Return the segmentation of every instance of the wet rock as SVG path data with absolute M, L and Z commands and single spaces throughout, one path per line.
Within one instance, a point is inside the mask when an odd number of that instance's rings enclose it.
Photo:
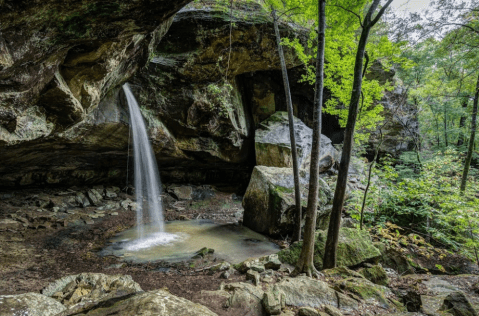
M 286 278 L 277 283 L 278 289 L 284 292 L 286 297 L 286 304 L 299 307 L 304 306 L 308 306 L 318 308 L 326 304 L 332 305 L 338 307 L 338 299 L 335 291 L 329 287 L 327 283 L 304 276 L 300 276 L 295 278 Z
M 264 292 L 264 294 L 262 302 L 264 308 L 267 314 L 272 315 L 278 315 L 282 312 L 281 311 L 285 306 L 285 293 L 280 290 L 277 286 L 273 286 L 273 287 Z
M 349 267 L 357 265 L 364 262 L 377 260 L 381 254 L 378 249 L 374 247 L 368 232 L 367 231 L 350 228 L 341 228 L 339 238 L 337 254 L 337 265 Z M 327 231 L 320 231 L 316 231 L 316 238 L 314 256 L 314 264 L 317 269 L 321 271 L 325 245 L 327 235 Z M 302 246 L 302 242 L 293 243 L 288 249 L 281 250 L 278 254 L 280 260 L 290 264 L 294 264 L 297 262 Z
M 291 168 L 281 168 L 261 166 L 256 166 L 253 171 L 250 182 L 246 191 L 243 201 L 244 213 L 243 220 L 243 224 L 254 231 L 272 236 L 278 236 L 291 234 L 295 224 L 295 212 L 294 189 L 293 173 Z M 319 196 L 319 203 L 318 210 L 324 208 L 331 200 L 333 195 L 331 190 L 324 180 L 319 179 L 320 183 Z M 306 207 L 306 204 L 308 192 L 307 187 L 309 179 L 309 175 L 303 172 L 300 176 L 300 181 L 302 185 L 302 208 Z
M 246 279 L 249 280 L 253 281 L 253 284 L 257 286 L 258 285 L 260 284 L 260 276 L 259 272 L 255 271 L 251 269 L 246 272 Z
M 386 286 L 388 285 L 389 281 L 386 271 L 380 266 L 376 265 L 368 268 L 363 268 L 357 271 L 367 279 L 376 284 Z
M 113 199 L 117 197 L 120 190 L 116 190 L 111 187 L 105 189 L 105 198 L 108 199 Z
M 66 306 L 78 313 L 82 311 L 90 308 L 104 301 L 125 296 L 142 291 L 141 287 L 128 275 L 107 275 L 99 273 L 82 273 L 82 274 L 66 276 L 50 284 L 42 290 L 42 294 L 54 298 Z
M 0 315 L 5 316 L 19 316 L 23 315 L 27 316 L 51 316 L 59 314 L 67 308 L 53 298 L 33 292 L 17 295 L 0 295 Z
M 454 291 L 447 296 L 444 300 L 443 304 L 440 310 L 445 311 L 451 313 L 455 316 L 478 316 L 477 312 L 463 293 L 459 291 Z
M 197 251 L 193 257 L 192 258 L 192 259 L 196 259 L 203 258 L 209 254 L 213 254 L 214 253 L 214 249 L 209 248 L 205 247 Z

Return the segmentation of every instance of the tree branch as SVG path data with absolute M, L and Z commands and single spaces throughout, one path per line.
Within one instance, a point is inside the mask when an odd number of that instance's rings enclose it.
M 394 0 L 388 0 L 388 2 L 383 6 L 374 19 L 370 22 L 372 24 L 370 25 L 375 25 L 379 20 L 384 13 L 387 8 L 392 2 Z
M 360 15 L 340 5 L 335 5 L 331 4 L 330 6 L 333 6 L 338 7 L 354 15 L 359 19 L 359 22 L 360 24 L 362 28 L 363 26 L 362 20 Z

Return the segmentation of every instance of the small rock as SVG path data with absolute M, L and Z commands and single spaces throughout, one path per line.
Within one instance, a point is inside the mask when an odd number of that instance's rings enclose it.
M 262 261 L 264 261 L 264 265 L 266 269 L 268 269 L 279 270 L 281 267 L 281 262 L 279 259 L 277 254 L 271 254 L 273 255 L 266 256 L 262 258 Z
M 86 219 L 84 220 L 87 225 L 93 225 L 94 223 L 95 222 L 91 219 Z
M 190 218 L 185 215 L 180 215 L 179 218 L 179 220 L 186 221 L 190 220 Z
M 278 315 L 282 312 L 281 311 L 285 306 L 285 300 L 286 302 L 285 294 L 284 292 L 280 290 L 276 285 L 272 288 L 265 292 L 262 301 L 263 306 L 266 312 L 270 315 Z
M 20 223 L 14 220 L 10 219 L 2 219 L 4 220 L 0 220 L 0 230 L 12 229 L 13 230 L 18 229 L 21 225 Z
M 83 193 L 79 192 L 78 192 L 75 197 L 75 200 L 78 205 L 83 208 L 86 207 L 90 206 L 90 202 L 86 196 Z
M 256 286 L 260 284 L 260 274 L 256 271 L 249 269 L 246 273 L 246 279 L 248 280 L 252 280 L 254 285 L 256 285 Z
M 193 198 L 193 188 L 190 186 L 175 186 L 169 188 L 170 193 L 177 197 L 178 200 L 192 200 Z
M 250 269 L 258 272 L 261 273 L 265 271 L 265 266 L 261 264 L 255 264 L 251 265 Z
M 208 254 L 212 254 L 214 253 L 214 249 L 209 248 L 205 247 L 203 247 L 195 253 L 195 254 L 192 258 L 192 259 L 196 259 L 203 258 Z
M 222 263 L 215 265 L 210 268 L 211 271 L 215 272 L 219 272 L 229 270 L 231 268 L 231 264 L 230 264 L 227 262 L 222 262 Z
M 53 207 L 52 210 L 54 213 L 59 212 L 60 211 L 60 207 Z
M 240 273 L 245 273 L 250 269 L 252 265 L 259 264 L 260 260 L 256 258 L 249 258 L 244 261 L 234 266 Z
M 222 272 L 224 273 L 221 273 L 220 277 L 224 279 L 228 279 L 230 277 L 231 273 L 230 274 L 229 270 L 225 271 Z
M 108 188 L 106 189 L 105 190 L 105 198 L 110 199 L 116 198 L 117 197 L 117 193 L 112 189 L 114 188 Z
M 315 309 L 314 309 L 310 307 L 301 307 L 298 312 L 298 315 L 301 316 L 321 316 L 320 312 Z
M 109 214 L 112 216 L 118 216 L 118 212 L 113 212 Z

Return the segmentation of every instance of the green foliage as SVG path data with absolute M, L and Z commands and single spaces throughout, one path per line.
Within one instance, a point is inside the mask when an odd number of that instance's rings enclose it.
M 462 170 L 463 156 L 454 149 L 449 149 L 443 152 L 432 152 L 425 156 L 421 170 L 410 164 L 400 164 L 394 167 L 391 160 L 385 160 L 379 168 L 374 171 L 375 180 L 371 186 L 367 202 L 368 207 L 365 218 L 370 224 L 381 225 L 389 221 L 402 227 L 406 227 L 419 233 L 428 234 L 440 245 L 446 245 L 453 249 L 463 251 L 467 254 L 472 255 L 473 248 L 479 246 L 478 240 L 472 236 L 479 233 L 479 174 L 477 169 L 471 170 L 468 187 L 464 195 L 460 194 L 459 189 Z M 348 205 L 348 210 L 354 218 L 359 218 L 360 205 L 362 196 L 362 192 L 355 196 L 354 200 Z M 406 155 L 404 159 L 408 162 L 414 160 Z

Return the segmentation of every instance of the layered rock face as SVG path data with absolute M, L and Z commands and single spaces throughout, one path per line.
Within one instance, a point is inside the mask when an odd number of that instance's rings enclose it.
M 0 96 L 0 174 L 1 186 L 14 186 L 36 184 L 75 183 L 107 177 L 115 174 L 115 149 L 124 152 L 129 130 L 120 121 L 119 116 L 101 117 L 100 103 L 111 93 L 114 88 L 127 79 L 144 64 L 149 53 L 149 48 L 161 39 L 171 23 L 173 15 L 190 1 L 175 1 L 137 1 L 133 3 L 92 1 L 45 1 L 39 2 L 17 1 L 3 1 L 0 16 Z

